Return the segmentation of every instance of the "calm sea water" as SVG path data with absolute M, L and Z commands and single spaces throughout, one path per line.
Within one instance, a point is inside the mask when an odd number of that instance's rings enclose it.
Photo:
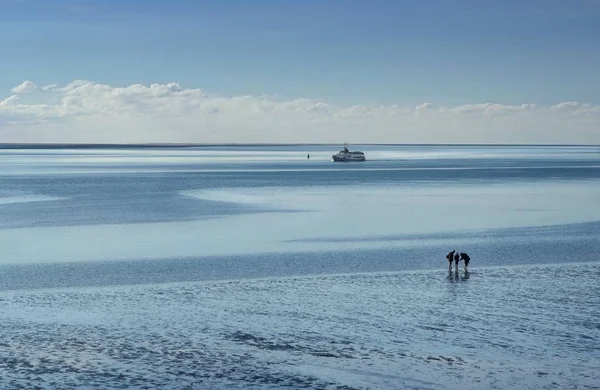
M 593 389 L 600 383 L 600 147 L 470 146 L 357 146 L 368 155 L 365 163 L 331 163 L 336 146 L 267 146 L 182 148 L 0 149 L 0 388 L 346 388 L 474 389 L 503 388 Z M 472 260 L 467 273 L 462 268 L 448 272 L 445 254 L 453 249 L 470 253 Z

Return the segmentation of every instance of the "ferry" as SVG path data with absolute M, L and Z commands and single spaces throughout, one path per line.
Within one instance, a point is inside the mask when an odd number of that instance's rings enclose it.
M 333 162 L 341 162 L 366 161 L 364 153 L 360 151 L 349 151 L 347 144 L 344 144 L 343 149 L 336 154 L 332 155 Z

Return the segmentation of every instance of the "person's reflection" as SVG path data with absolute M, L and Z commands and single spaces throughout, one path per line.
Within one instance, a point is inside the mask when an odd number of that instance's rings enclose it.
M 458 269 L 455 269 L 454 272 L 451 270 L 449 270 L 447 280 L 452 283 L 455 283 L 459 281 L 459 273 Z
M 463 282 L 468 280 L 471 274 L 467 271 L 463 271 L 462 275 L 457 268 L 456 270 L 455 268 L 454 272 L 451 270 L 449 270 L 447 278 L 448 281 L 452 283 Z

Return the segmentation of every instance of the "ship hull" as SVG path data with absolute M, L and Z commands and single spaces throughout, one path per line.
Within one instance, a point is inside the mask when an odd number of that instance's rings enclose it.
M 332 156 L 334 162 L 363 162 L 367 160 L 363 157 L 364 158 L 352 158 L 342 157 L 335 155 Z

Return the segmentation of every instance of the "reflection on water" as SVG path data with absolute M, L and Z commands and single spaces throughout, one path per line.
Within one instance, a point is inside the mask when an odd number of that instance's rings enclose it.
M 470 272 L 468 270 L 464 270 L 463 274 L 461 278 L 461 279 L 465 281 L 469 279 L 470 275 Z
M 468 280 L 470 276 L 470 272 L 466 270 L 460 270 L 457 268 L 453 269 L 455 270 L 449 270 L 448 273 L 447 280 L 452 283 L 461 282 L 467 281 Z

